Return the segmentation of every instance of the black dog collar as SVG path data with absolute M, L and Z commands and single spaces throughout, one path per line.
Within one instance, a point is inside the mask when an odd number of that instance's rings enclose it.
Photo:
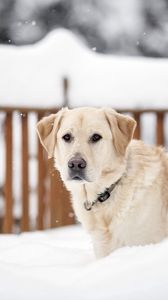
M 121 179 L 121 178 L 114 183 L 108 188 L 106 188 L 104 192 L 97 195 L 99 196 L 91 203 L 87 202 L 88 201 L 84 202 L 84 206 L 87 211 L 90 211 L 94 205 L 98 202 L 102 202 L 100 203 L 104 202 L 110 197 L 111 193 L 117 185 Z

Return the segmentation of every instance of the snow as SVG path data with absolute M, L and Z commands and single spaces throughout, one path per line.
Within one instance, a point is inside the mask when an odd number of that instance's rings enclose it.
M 167 300 L 168 294 L 168 273 L 167 269 L 168 259 L 168 239 L 158 244 L 141 247 L 125 247 L 114 252 L 109 256 L 100 260 L 95 259 L 92 251 L 92 247 L 89 236 L 83 231 L 79 225 L 59 229 L 32 233 L 25 233 L 18 236 L 0 235 L 0 298 L 4 300 L 15 300 L 60 299 L 71 299 L 75 300 L 82 299 L 123 300 L 121 299 L 138 300 L 145 299 L 156 300 L 160 299 Z
M 168 101 L 168 91 L 167 87 L 168 69 L 168 59 L 161 59 L 126 57 L 119 57 L 111 55 L 104 55 L 96 53 L 94 46 L 91 51 L 73 34 L 67 30 L 60 29 L 52 32 L 43 40 L 34 45 L 30 46 L 17 47 L 13 46 L 0 46 L 0 78 L 1 82 L 0 95 L 0 105 L 41 106 L 45 107 L 52 106 L 60 106 L 63 104 L 62 85 L 62 78 L 66 76 L 70 79 L 70 106 L 97 105 L 95 106 L 109 105 L 119 108 L 124 107 L 128 108 L 136 107 L 140 108 L 149 107 L 167 107 Z

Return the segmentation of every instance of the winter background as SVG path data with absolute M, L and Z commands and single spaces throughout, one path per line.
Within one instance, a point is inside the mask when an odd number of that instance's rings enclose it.
M 63 105 L 62 78 L 68 77 L 70 83 L 69 90 L 69 103 L 71 107 L 87 105 L 103 106 L 107 105 L 116 108 L 168 108 L 168 0 L 49 0 L 0 0 L 0 106 L 60 107 Z M 124 248 L 116 251 L 106 258 L 99 261 L 94 260 L 90 239 L 78 224 L 71 227 L 32 233 L 24 233 L 20 235 L 0 235 L 0 298 L 4 300 L 37 299 L 111 299 L 135 299 L 168 300 L 168 239 L 157 245 L 150 245 L 143 247 Z M 14 191 L 14 213 L 17 217 L 21 214 L 20 197 L 20 141 L 19 136 L 20 126 L 19 117 L 16 113 L 13 120 L 14 132 L 14 150 L 17 155 L 14 162 L 13 173 L 15 178 Z M 31 123 L 30 166 L 32 176 L 28 180 L 32 189 L 36 183 L 37 167 L 33 159 L 37 146 L 37 138 L 34 130 L 36 121 L 32 114 L 29 122 Z M 147 113 L 144 117 L 144 126 L 142 130 L 142 136 L 146 143 L 154 143 L 155 116 Z M 0 111 L 0 188 L 4 181 L 4 159 L 5 155 L 3 126 L 4 114 Z M 30 201 L 30 213 L 33 221 L 36 214 L 36 196 L 32 195 Z M 3 214 L 3 199 L 0 194 L 0 214 Z M 166 117 L 164 126 L 168 129 L 168 117 Z

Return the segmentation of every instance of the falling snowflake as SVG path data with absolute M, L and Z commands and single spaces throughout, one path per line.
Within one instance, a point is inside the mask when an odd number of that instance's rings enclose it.
M 36 26 L 36 21 L 32 21 L 31 24 L 32 26 Z
M 71 218 L 75 217 L 74 216 L 74 213 L 73 212 L 69 212 L 68 216 Z

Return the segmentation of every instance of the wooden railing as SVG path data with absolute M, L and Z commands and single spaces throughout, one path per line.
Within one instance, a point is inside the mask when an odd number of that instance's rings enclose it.
M 29 168 L 30 155 L 29 150 L 29 146 L 31 142 L 29 135 L 29 116 L 34 113 L 37 121 L 49 113 L 56 113 L 56 109 L 23 108 L 17 107 L 13 108 L 9 107 L 0 107 L 0 113 L 4 113 L 3 124 L 2 125 L 4 134 L 1 134 L 1 138 L 4 138 L 5 150 L 5 176 L 3 185 L 1 188 L 1 199 L 3 199 L 4 205 L 4 213 L 0 212 L 2 225 L 1 232 L 7 233 L 34 230 L 39 230 L 66 225 L 74 223 L 74 220 L 68 194 L 64 187 L 57 171 L 53 167 L 52 159 L 47 160 L 46 154 L 41 145 L 37 137 L 37 152 L 34 158 L 37 160 L 37 176 L 38 178 L 35 192 L 37 197 L 37 214 L 34 226 L 31 224 L 30 207 L 30 200 L 31 188 L 29 182 L 30 176 L 34 176 Z M 14 161 L 16 156 L 20 156 L 21 168 L 21 180 L 20 184 L 21 196 L 21 204 L 22 210 L 20 218 L 16 218 L 13 212 L 14 204 L 15 201 L 13 191 L 13 186 L 17 179 L 17 173 L 13 172 Z M 20 117 L 21 135 L 21 153 L 14 153 L 13 144 L 14 135 L 13 128 L 13 117 L 14 113 Z M 35 132 L 35 127 L 30 129 Z M 2 149 L 0 149 L 0 156 L 2 160 L 1 153 Z
M 36 117 L 36 122 L 44 116 L 57 111 L 55 108 L 43 109 L 36 108 L 4 107 L 0 107 L 0 114 L 4 114 L 1 132 L 3 132 L 0 137 L 4 139 L 5 151 L 5 161 L 3 162 L 5 166 L 5 175 L 3 184 L 0 188 L 1 194 L 1 198 L 4 204 L 4 212 L 0 212 L 1 220 L 1 232 L 6 233 L 34 230 L 41 230 L 75 223 L 74 219 L 68 193 L 65 189 L 59 176 L 58 172 L 54 169 L 52 160 L 47 160 L 46 154 L 37 137 L 37 145 L 38 145 L 35 157 L 38 171 L 37 174 L 38 179 L 35 191 L 37 199 L 37 210 L 35 222 L 32 226 L 32 222 L 30 212 L 30 195 L 31 197 L 30 176 L 36 176 L 30 173 L 29 162 L 31 158 L 29 151 L 29 148 L 31 141 L 29 134 L 30 130 L 29 125 L 29 116 L 33 113 Z M 137 126 L 134 137 L 138 139 L 141 138 L 142 115 L 149 113 L 156 115 L 156 126 L 155 130 L 156 134 L 156 143 L 159 145 L 165 145 L 165 120 L 168 110 L 155 110 L 151 109 L 145 110 L 134 110 L 122 109 L 124 110 L 117 110 L 122 113 L 129 113 L 137 120 Z M 14 199 L 13 188 L 14 180 L 16 181 L 17 173 L 14 174 L 13 169 L 13 163 L 16 156 L 20 156 L 21 168 L 20 172 L 22 173 L 20 185 L 21 195 L 21 205 L 22 209 L 20 217 L 16 217 L 13 212 L 14 203 L 16 199 Z M 21 135 L 21 153 L 14 153 L 13 144 L 13 115 L 16 114 L 20 117 Z M 35 127 L 30 129 L 35 131 Z M 1 156 L 1 149 L 0 150 L 0 158 Z
M 137 126 L 134 134 L 134 138 L 136 139 L 140 139 L 142 138 L 141 135 L 142 131 L 141 128 L 142 122 L 141 117 L 146 114 L 151 114 L 155 115 L 156 119 L 156 126 L 155 131 L 156 141 L 156 145 L 161 145 L 166 146 L 165 142 L 166 142 L 165 138 L 167 130 L 166 132 L 165 123 L 166 116 L 168 116 L 168 109 L 125 109 L 119 109 L 118 112 L 126 114 L 131 114 L 133 118 L 137 121 Z M 147 130 L 150 130 L 150 128 L 147 128 Z

